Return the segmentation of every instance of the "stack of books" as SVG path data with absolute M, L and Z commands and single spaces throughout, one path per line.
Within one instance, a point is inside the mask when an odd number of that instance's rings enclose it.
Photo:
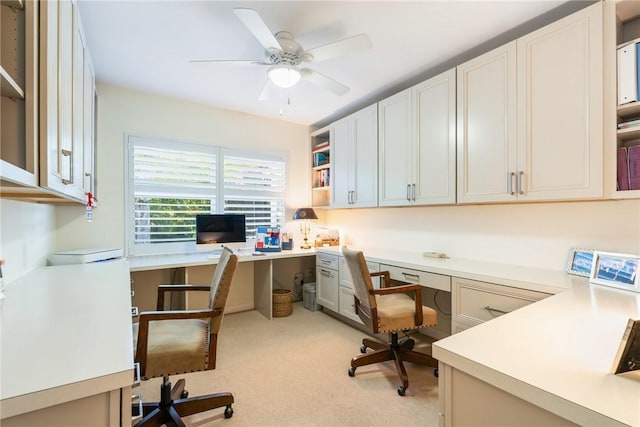
M 617 148 L 617 186 L 619 191 L 634 190 L 640 190 L 640 145 L 634 145 L 636 146 L 622 147 Z

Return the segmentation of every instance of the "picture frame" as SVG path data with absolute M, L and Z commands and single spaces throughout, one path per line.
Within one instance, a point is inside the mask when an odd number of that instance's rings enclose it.
M 640 255 L 614 253 L 599 251 L 595 251 L 593 257 L 592 268 L 590 274 L 590 281 L 591 283 L 640 292 L 640 281 L 639 277 L 640 263 Z
M 578 276 L 586 277 L 590 277 L 593 260 L 594 249 L 576 248 L 571 248 L 568 253 L 567 266 L 567 273 Z

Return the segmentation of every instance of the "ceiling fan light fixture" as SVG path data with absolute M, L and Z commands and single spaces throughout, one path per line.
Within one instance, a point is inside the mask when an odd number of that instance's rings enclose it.
M 281 88 L 289 88 L 294 86 L 300 80 L 302 76 L 300 70 L 294 66 L 287 64 L 277 64 L 268 69 L 268 75 L 271 81 L 277 86 Z

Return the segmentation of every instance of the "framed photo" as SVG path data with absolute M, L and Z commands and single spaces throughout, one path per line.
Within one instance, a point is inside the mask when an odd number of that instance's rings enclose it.
M 567 265 L 567 272 L 570 274 L 586 277 L 590 276 L 593 260 L 594 250 L 590 249 L 577 248 L 573 248 L 569 250 Z
M 640 262 L 640 256 L 636 255 L 612 253 L 607 252 L 595 251 L 593 257 L 592 268 L 590 274 L 590 282 L 592 283 L 640 292 L 639 268 Z

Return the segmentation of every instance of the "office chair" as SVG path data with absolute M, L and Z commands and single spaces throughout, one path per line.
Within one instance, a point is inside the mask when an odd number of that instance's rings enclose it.
M 437 360 L 426 354 L 412 350 L 416 341 L 408 337 L 399 340 L 398 333 L 425 327 L 436 327 L 437 314 L 435 310 L 422 305 L 421 285 L 413 284 L 391 287 L 389 271 L 370 273 L 362 252 L 343 247 L 342 252 L 352 277 L 356 312 L 366 327 L 374 334 L 389 333 L 389 342 L 385 342 L 364 338 L 360 350 L 362 354 L 351 359 L 351 367 L 348 371 L 349 376 L 353 377 L 358 367 L 385 361 L 393 360 L 402 381 L 396 392 L 403 397 L 409 385 L 408 378 L 403 362 L 410 362 L 437 368 Z M 371 277 L 381 276 L 385 279 L 380 289 L 374 289 Z M 367 347 L 374 351 L 367 354 Z M 413 293 L 413 299 L 406 293 Z
M 169 380 L 169 375 L 215 369 L 217 337 L 223 318 L 223 312 L 238 259 L 229 248 L 224 248 L 213 275 L 211 286 L 201 285 L 159 285 L 156 312 L 141 312 L 138 324 L 133 325 L 135 361 L 140 363 L 140 376 L 145 379 L 156 377 L 163 377 L 160 402 L 143 404 L 143 418 L 135 426 L 184 426 L 181 417 L 225 406 L 224 416 L 229 419 L 233 414 L 232 404 L 234 400 L 233 395 L 227 392 L 189 398 L 184 379 L 179 380 L 173 388 Z M 177 291 L 209 291 L 209 308 L 202 310 L 176 311 L 163 311 L 165 293 Z

